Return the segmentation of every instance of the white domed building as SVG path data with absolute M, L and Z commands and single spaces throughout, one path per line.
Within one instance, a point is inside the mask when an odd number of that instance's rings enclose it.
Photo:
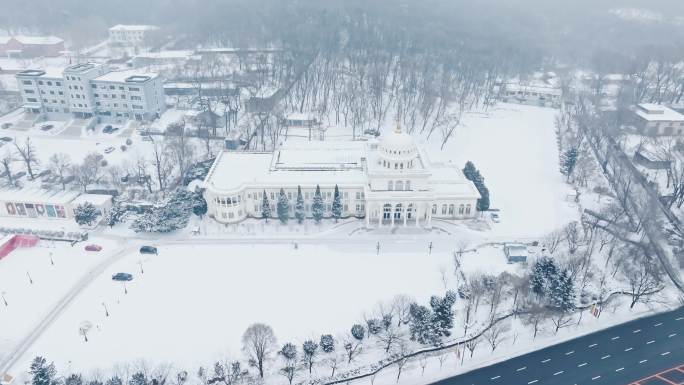
M 472 182 L 468 181 L 458 167 L 442 164 L 431 164 L 412 138 L 397 125 L 396 129 L 384 133 L 379 140 L 359 141 L 286 142 L 272 153 L 222 151 L 219 155 L 204 181 L 205 193 L 209 216 L 222 223 L 236 223 L 250 217 L 261 218 L 264 192 L 270 204 L 272 216 L 277 217 L 276 205 L 280 189 L 284 190 L 290 202 L 290 216 L 294 218 L 294 209 L 298 188 L 302 189 L 305 215 L 311 218 L 314 192 L 320 186 L 325 208 L 325 215 L 330 218 L 335 185 L 339 187 L 344 217 L 363 218 L 367 227 L 397 226 L 432 227 L 432 218 L 449 219 L 468 219 L 477 216 L 476 203 L 480 196 Z

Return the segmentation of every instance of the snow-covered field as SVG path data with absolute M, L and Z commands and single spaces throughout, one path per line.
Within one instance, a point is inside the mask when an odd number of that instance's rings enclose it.
M 60 367 L 70 366 L 74 369 L 110 368 L 117 363 L 135 362 L 143 358 L 151 362 L 171 362 L 189 368 L 210 363 L 219 357 L 240 357 L 241 335 L 252 322 L 264 322 L 272 326 L 280 342 L 304 340 L 322 334 L 343 332 L 381 301 L 388 301 L 398 294 L 408 294 L 424 302 L 431 295 L 445 291 L 440 271 L 445 270 L 453 278 L 453 256 L 449 250 L 436 251 L 428 255 L 424 242 L 417 242 L 385 243 L 377 256 L 373 241 L 331 243 L 327 246 L 304 243 L 295 248 L 289 243 L 253 245 L 233 245 L 227 244 L 162 246 L 158 256 L 144 256 L 133 253 L 118 261 L 93 282 L 31 348 L 16 367 L 26 368 L 31 358 L 38 354 L 47 356 Z M 128 295 L 121 283 L 112 281 L 111 274 L 128 271 L 136 276 L 126 287 Z M 79 323 L 89 320 L 94 326 L 86 343 L 78 333 Z M 110 316 L 105 316 L 102 302 L 108 305 Z M 478 270 L 487 268 L 479 263 Z
M 452 163 L 462 168 L 468 160 L 472 161 L 480 171 L 490 192 L 491 209 L 500 209 L 501 222 L 493 225 L 488 237 L 515 238 L 526 238 L 539 237 L 578 218 L 577 207 L 566 199 L 573 190 L 564 181 L 559 171 L 554 119 L 557 110 L 532 106 L 502 103 L 492 108 L 486 113 L 470 113 L 465 115 L 461 125 L 442 151 L 438 138 L 425 144 L 428 155 L 433 162 Z

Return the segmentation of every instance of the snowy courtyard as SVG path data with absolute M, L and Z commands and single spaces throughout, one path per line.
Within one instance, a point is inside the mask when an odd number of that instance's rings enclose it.
M 367 241 L 351 242 L 346 241 L 328 245 L 299 244 L 297 250 L 289 243 L 254 246 L 222 244 L 161 246 L 158 255 L 141 257 L 137 252 L 129 254 L 112 265 L 85 288 L 62 316 L 46 330 L 16 366 L 23 369 L 36 354 L 45 355 L 62 367 L 77 369 L 110 369 L 117 363 L 131 363 L 144 358 L 151 362 L 172 362 L 177 366 L 193 367 L 210 363 L 218 358 L 240 356 L 241 334 L 253 321 L 271 324 L 280 342 L 299 341 L 326 333 L 341 333 L 363 318 L 364 311 L 369 312 L 380 302 L 387 302 L 398 294 L 406 294 L 422 301 L 445 290 L 441 271 L 447 271 L 449 287 L 455 283 L 453 255 L 447 248 L 436 249 L 429 255 L 423 242 L 386 243 L 376 256 L 375 243 Z M 465 264 L 468 269 L 487 269 L 486 263 L 498 260 L 501 266 L 506 266 L 500 251 L 492 250 L 491 259 L 483 258 Z M 126 286 L 110 278 L 117 272 L 129 272 L 135 276 Z M 77 330 L 84 320 L 94 324 L 86 343 Z M 107 305 L 110 316 L 106 317 L 103 303 Z

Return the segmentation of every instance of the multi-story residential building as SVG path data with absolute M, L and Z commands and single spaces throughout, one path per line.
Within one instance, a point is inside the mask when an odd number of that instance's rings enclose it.
M 109 28 L 109 41 L 110 45 L 128 47 L 144 47 L 149 45 L 152 35 L 159 32 L 159 27 L 151 25 L 124 25 L 120 24 Z
M 78 118 L 89 118 L 96 117 L 104 121 L 121 121 L 126 119 L 153 120 L 165 111 L 162 78 L 154 73 L 141 73 L 137 71 L 109 71 L 105 65 L 93 63 L 83 63 L 67 67 L 63 70 L 25 70 L 16 75 L 23 101 L 23 106 L 27 112 L 35 114 L 44 114 L 50 119 L 61 119 L 71 116 Z

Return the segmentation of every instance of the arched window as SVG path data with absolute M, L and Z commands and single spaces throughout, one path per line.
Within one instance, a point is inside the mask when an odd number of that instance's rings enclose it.
M 403 182 L 402 181 L 398 181 L 395 183 L 395 187 L 397 191 L 401 191 L 404 190 Z
M 403 205 L 400 203 L 395 206 L 395 210 L 394 217 L 396 219 L 401 219 L 402 214 L 403 210 Z
M 395 169 L 398 169 L 398 163 L 394 163 Z
M 383 207 L 383 219 L 390 219 L 391 216 L 392 206 L 391 204 L 385 204 Z
M 404 167 L 404 163 L 402 163 L 404 162 L 400 163 L 400 169 L 402 169 L 403 171 Z
M 394 189 L 393 186 L 393 181 L 388 181 L 388 190 L 391 191 Z
M 463 215 L 464 211 L 464 206 L 462 203 L 459 207 L 459 215 Z
M 468 216 L 471 212 L 471 205 L 469 204 L 465 206 L 467 207 L 466 208 L 465 212 Z
M 437 214 L 437 206 L 438 205 L 434 204 L 432 206 L 432 214 L 434 214 L 432 215 Z
M 450 204 L 448 210 L 448 214 L 450 215 L 454 215 L 454 205 L 452 204 Z
M 442 211 L 441 209 L 442 215 L 446 215 L 447 211 L 447 205 L 445 204 L 442 205 Z
M 411 183 L 408 179 L 405 183 L 405 187 L 404 185 L 405 190 L 410 191 L 411 189 Z

